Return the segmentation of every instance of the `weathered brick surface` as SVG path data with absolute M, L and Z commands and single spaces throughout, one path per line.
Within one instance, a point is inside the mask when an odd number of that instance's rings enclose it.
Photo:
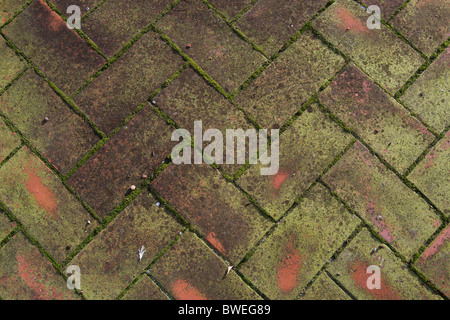
M 8 118 L 37 149 L 46 158 L 64 175 L 100 140 L 93 129 L 66 104 L 41 77 L 32 70 L 28 70 L 25 74 L 10 87 L 0 98 L 0 109 Z M 48 121 L 43 120 L 48 117 Z
M 82 286 L 84 293 L 88 299 L 115 299 L 135 277 L 147 267 L 162 249 L 172 241 L 181 230 L 181 226 L 160 207 L 156 206 L 156 200 L 146 194 L 142 194 L 133 201 L 119 216 L 75 257 L 72 263 L 80 267 L 83 281 Z M 143 245 L 146 250 L 140 261 L 138 251 Z
M 299 300 L 350 300 L 351 298 L 335 283 L 330 278 L 330 277 L 323 272 L 306 291 L 305 293 L 300 296 Z
M 22 13 L 2 30 L 14 43 L 17 47 L 25 53 L 57 86 L 68 94 L 72 93 L 77 89 L 96 71 L 105 63 L 104 59 L 97 53 L 73 30 L 67 28 L 66 22 L 48 7 L 46 3 L 42 0 L 36 0 L 31 3 Z
M 27 2 L 27 0 L 3 0 L 0 4 L 0 26 L 1 26 L 7 21 L 15 15 Z
M 315 103 L 305 111 L 293 124 L 289 129 L 280 135 L 279 170 L 275 175 L 262 176 L 259 170 L 267 165 L 254 165 L 245 172 L 236 182 L 245 190 L 275 219 L 279 219 L 294 202 L 320 175 L 344 149 L 351 142 L 351 136 L 343 132 L 342 128 L 332 121 Z
M 180 3 L 157 23 L 158 27 L 175 42 L 175 44 L 191 57 L 207 72 L 226 90 L 230 92 L 238 88 L 252 73 L 257 68 L 265 61 L 265 58 L 230 29 L 228 25 L 215 15 L 213 11 L 206 6 L 201 0 L 193 0 L 188 2 L 184 0 Z
M 417 166 L 408 177 L 428 198 L 432 200 L 435 205 L 446 214 L 450 216 L 450 182 L 448 176 L 450 172 L 450 132 L 448 132 L 446 136 L 426 155 L 425 159 L 421 162 Z
M 150 270 L 151 274 L 167 289 L 171 296 L 178 300 L 236 300 L 247 299 L 253 300 L 260 299 L 258 295 L 240 279 L 233 270 L 225 277 L 228 266 L 217 256 L 197 237 L 193 233 L 187 232 Z
M 390 249 L 382 245 L 364 228 L 351 242 L 348 246 L 328 268 L 329 272 L 335 276 L 347 289 L 353 295 L 358 299 L 365 300 L 418 300 L 439 299 L 441 298 L 428 290 L 424 285 L 420 283 L 418 277 L 408 270 L 407 265 L 401 262 Z M 380 289 L 369 289 L 367 283 L 371 273 L 367 273 L 368 266 L 376 266 L 380 268 L 381 278 L 381 285 Z
M 125 300 L 167 300 L 168 298 L 148 276 L 143 276 L 136 284 L 132 286 L 130 290 L 126 292 L 126 293 L 122 299 Z
M 231 19 L 243 9 L 251 3 L 251 0 L 231 0 L 224 2 L 226 1 L 218 0 L 211 0 L 209 1 L 208 1 L 213 7 L 217 9 L 228 18 Z
M 313 22 L 313 27 L 317 28 L 331 42 L 346 54 L 375 80 L 388 90 L 389 92 L 394 93 L 414 74 L 424 61 L 422 57 L 385 26 L 381 24 L 381 29 L 368 29 L 366 24 L 369 16 L 364 11 L 359 4 L 354 1 L 338 0 L 323 13 L 318 19 Z
M 408 257 L 418 250 L 423 243 L 428 239 L 440 224 L 437 215 L 421 197 L 406 186 L 393 172 L 389 170 L 358 141 L 322 179 L 353 209 L 389 243 L 395 247 L 403 254 Z
M 3 121 L 0 121 L 0 162 L 2 162 L 13 150 L 15 148 L 19 146 L 21 142 L 20 137 L 15 133 L 11 131 Z
M 365 0 L 361 2 L 366 3 L 366 7 L 373 5 L 375 5 L 379 7 L 381 11 L 381 18 L 386 21 L 387 20 L 396 12 L 405 1 L 401 0 L 392 0 L 388 1 L 382 0 Z
M 257 78 L 233 100 L 242 108 L 257 122 L 264 128 L 279 128 L 298 111 L 305 102 L 328 80 L 344 65 L 344 59 L 334 53 L 309 31 L 304 34 L 276 60 Z
M 67 8 L 72 5 L 76 5 L 80 7 L 81 14 L 84 15 L 88 13 L 103 1 L 101 0 L 52 0 L 51 3 L 54 4 L 61 13 L 67 16 L 71 16 L 71 13 L 67 13 Z
M 26 63 L 24 62 L 22 57 L 17 56 L 13 49 L 8 46 L 1 38 L 0 41 L 0 85 L 0 89 L 3 89 L 4 86 L 10 82 L 26 67 Z
M 0 211 L 0 241 L 4 238 L 16 227 L 16 223 L 12 221 L 11 220 L 7 215 Z
M 260 245 L 255 253 L 241 269 L 242 273 L 256 286 L 271 299 L 294 299 L 325 263 L 350 235 L 360 222 L 358 218 L 347 211 L 344 206 L 340 203 L 323 186 L 319 185 L 314 187 L 305 199 L 287 217 L 278 227 L 271 236 Z
M 435 138 L 418 120 L 411 116 L 407 110 L 386 93 L 359 69 L 353 65 L 348 65 L 320 96 L 320 101 L 326 106 L 365 141 L 380 155 L 384 158 L 400 172 L 404 172 L 428 146 Z

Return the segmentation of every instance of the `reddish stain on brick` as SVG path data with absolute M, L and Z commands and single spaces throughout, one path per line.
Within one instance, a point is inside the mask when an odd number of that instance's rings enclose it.
M 273 176 L 272 177 L 272 186 L 277 192 L 281 187 L 282 185 L 290 175 L 290 174 L 285 171 L 279 171 L 278 173 Z
M 207 236 L 206 238 L 216 249 L 222 253 L 226 254 L 226 250 L 224 247 L 222 243 L 218 238 L 215 232 L 210 232 Z
M 56 196 L 41 180 L 39 176 L 37 176 L 35 172 L 28 168 L 23 171 L 28 175 L 28 179 L 25 181 L 25 185 L 28 192 L 32 194 L 35 199 L 40 207 L 41 207 L 52 215 L 54 219 L 58 218 L 57 209 L 57 200 Z
M 391 225 L 385 221 L 384 221 L 382 216 L 377 214 L 376 205 L 373 201 L 370 201 L 366 209 L 366 211 L 370 216 L 371 221 L 379 228 L 380 235 L 388 242 L 391 243 L 395 240 L 394 239 Z
M 278 263 L 277 270 L 277 283 L 282 293 L 289 294 L 296 286 L 298 281 L 297 280 L 302 264 L 302 260 L 298 251 L 294 246 L 292 239 L 284 248 L 285 253 Z
M 43 12 L 39 13 L 38 18 L 42 20 L 40 21 L 45 21 L 47 27 L 53 32 L 57 32 L 62 30 L 67 27 L 66 24 L 62 18 L 55 12 L 50 9 L 43 0 L 38 0 L 39 5 L 42 7 Z
M 207 299 L 204 294 L 200 292 L 200 291 L 185 280 L 180 279 L 172 283 L 171 287 L 174 295 L 177 300 L 207 300 Z
M 351 31 L 356 32 L 358 31 L 368 33 L 368 29 L 366 25 L 357 17 L 351 12 L 347 10 L 344 8 L 340 8 L 337 10 L 337 14 L 338 18 L 341 22 L 340 27 L 345 31 Z
M 421 260 L 426 260 L 435 254 L 440 251 L 440 249 L 450 238 L 450 228 L 445 228 L 443 232 L 437 237 L 429 248 L 426 249 L 421 258 Z

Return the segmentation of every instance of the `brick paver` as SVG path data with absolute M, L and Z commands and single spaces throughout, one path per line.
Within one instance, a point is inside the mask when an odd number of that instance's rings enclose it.
M 25 69 L 26 65 L 25 61 L 15 53 L 13 49 L 9 47 L 3 39 L 0 39 L 0 75 L 1 73 L 0 82 L 0 89 L 3 89 L 4 86 L 12 81 L 21 71 Z
M 164 294 L 152 280 L 148 276 L 144 276 L 134 285 L 133 285 L 129 291 L 127 291 L 123 298 L 125 300 L 165 300 L 169 299 L 168 296 Z
M 351 298 L 335 283 L 323 272 L 315 281 L 309 289 L 305 293 L 300 296 L 299 300 L 350 300 Z
M 2 139 L 0 142 L 0 162 L 2 162 L 14 149 L 15 148 L 19 146 L 21 142 L 20 137 L 15 133 L 11 131 L 3 121 L 0 121 L 0 137 L 1 135 Z
M 14 222 L 2 212 L 0 212 L 0 241 L 5 237 L 16 227 L 16 223 Z
M 52 0 L 51 3 L 54 4 L 61 13 L 67 16 L 71 15 L 67 13 L 67 8 L 72 5 L 76 5 L 80 7 L 81 14 L 84 15 L 88 13 L 103 1 L 101 0 Z
M 0 4 L 0 26 L 1 26 L 16 14 L 27 2 L 27 0 L 3 0 Z
M 400 7 L 405 1 L 401 0 L 392 0 L 388 1 L 384 0 L 365 0 L 360 2 L 366 3 L 366 7 L 367 7 L 371 5 L 376 5 L 380 8 L 381 12 L 381 18 L 384 20 L 388 20 Z
M 251 3 L 251 0 L 230 0 L 225 2 L 221 0 L 209 0 L 208 2 L 216 9 L 223 14 L 229 19 L 231 19 L 243 9 Z

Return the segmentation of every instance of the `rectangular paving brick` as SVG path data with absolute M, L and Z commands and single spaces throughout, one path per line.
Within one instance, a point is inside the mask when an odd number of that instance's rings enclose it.
M 153 281 L 147 276 L 142 276 L 142 278 L 127 291 L 122 300 L 167 300 L 169 299 Z
M 232 271 L 225 277 L 228 266 L 191 232 L 187 232 L 179 239 L 150 270 L 151 275 L 168 291 L 171 296 L 178 300 L 256 300 L 260 297 L 238 277 L 236 273 Z
M 392 166 L 402 173 L 415 161 L 435 138 L 433 134 L 415 118 L 411 116 L 407 110 L 386 93 L 357 67 L 352 64 L 345 68 L 330 85 L 321 94 L 319 99 L 335 115 L 353 130 Z
M 139 39 L 130 49 L 80 93 L 75 98 L 76 103 L 102 131 L 108 134 L 121 123 L 141 104 L 147 100 L 152 92 L 158 88 L 173 74 L 182 66 L 182 59 L 174 53 L 170 47 L 160 39 L 158 34 L 151 31 Z
M 134 278 L 146 268 L 158 254 L 164 248 L 178 235 L 182 228 L 163 208 L 156 205 L 156 200 L 144 192 L 137 198 L 70 262 L 79 266 L 82 276 L 82 288 L 87 299 L 114 299 L 132 282 Z M 138 251 L 143 245 L 146 250 L 140 261 Z
M 11 131 L 7 126 L 3 120 L 0 120 L 0 163 L 17 147 L 20 145 L 21 141 L 20 137 L 14 132 Z
M 327 166 L 331 164 L 334 159 L 350 142 L 352 138 L 350 134 L 345 134 L 339 125 L 331 120 L 315 103 L 297 119 L 279 138 L 279 171 L 274 175 L 261 175 L 259 170 L 267 165 L 252 165 L 236 182 L 245 190 L 275 219 L 279 219 L 294 202 L 319 176 Z
M 429 56 L 450 36 L 450 7 L 448 1 L 436 0 L 411 0 L 399 14 L 395 16 L 391 23 L 398 31 L 410 41 L 420 50 Z
M 400 259 L 388 248 L 375 239 L 366 229 L 363 229 L 351 242 L 337 258 L 328 268 L 329 272 L 353 295 L 360 300 L 435 300 L 441 298 L 432 292 L 424 286 L 416 275 L 409 271 L 406 264 L 402 263 Z M 373 276 L 373 271 L 366 272 L 369 266 L 375 266 L 380 268 L 380 289 L 369 289 L 367 285 L 369 277 Z
M 104 59 L 97 53 L 73 30 L 68 29 L 66 22 L 48 7 L 48 5 L 42 0 L 36 0 L 31 3 L 22 13 L 2 30 L 11 41 L 21 50 L 61 89 L 69 95 L 79 88 L 87 79 L 105 63 Z
M 37 149 L 46 158 L 64 175 L 100 140 L 94 130 L 63 101 L 43 79 L 30 69 L 7 90 L 0 98 L 0 109 L 6 116 Z M 43 120 L 48 117 L 48 121 Z
M 379 7 L 381 11 L 381 18 L 386 21 L 387 20 L 394 14 L 405 1 L 406 0 L 365 0 L 361 2 L 366 3 L 366 7 L 373 5 L 375 5 Z
M 67 190 L 59 179 L 31 151 L 24 147 L 12 158 L 0 168 L 0 179 L 5 182 L 0 185 L 0 200 L 17 218 L 56 260 L 61 263 L 71 251 L 89 235 L 97 224 L 74 196 Z M 91 223 L 87 224 L 90 219 Z
M 350 235 L 361 221 L 355 216 L 348 212 L 343 205 L 336 200 L 323 186 L 317 184 L 302 201 L 258 248 L 255 253 L 239 270 L 259 289 L 271 299 L 295 299 L 301 291 Z
M 443 292 L 448 298 L 450 295 L 450 269 L 449 265 L 450 245 L 450 226 L 447 226 L 423 253 L 415 265 L 427 278 L 431 279 L 435 286 Z
M 231 92 L 237 89 L 253 72 L 257 68 L 266 60 L 263 55 L 253 49 L 251 45 L 242 40 L 230 27 L 200 0 L 193 0 L 189 1 L 182 1 L 158 22 L 157 26 L 179 47 L 199 64 L 201 68 L 205 71 L 227 91 Z
M 415 168 L 407 178 L 414 183 L 435 205 L 447 215 L 450 215 L 450 183 L 449 179 L 450 169 L 450 130 L 446 135 L 437 145 L 433 147 L 422 161 Z
M 15 15 L 27 2 L 27 0 L 2 0 L 0 3 L 0 26 L 1 26 L 7 21 Z
M 103 218 L 115 208 L 129 192 L 132 185 L 138 186 L 143 180 L 142 175 L 150 175 L 154 170 L 171 152 L 172 148 L 175 144 L 170 141 L 173 129 L 149 106 L 145 106 L 138 114 L 117 133 L 93 156 L 76 171 L 67 181 L 81 197 L 85 201 L 89 204 L 99 216 Z
M 82 29 L 98 46 L 103 53 L 111 57 L 116 53 L 129 41 L 168 7 L 174 0 L 135 0 L 131 1 L 115 0 L 110 0 L 105 3 L 91 15 L 83 21 Z
M 0 241 L 1 241 L 17 226 L 15 222 L 11 221 L 11 220 L 4 212 L 0 211 Z
M 358 141 L 354 146 L 333 166 L 323 179 L 335 192 L 390 244 L 406 257 L 411 257 L 425 242 L 433 233 L 440 224 L 437 215 L 419 195 L 407 187 L 393 172 L 389 170 Z
M 74 291 L 67 288 L 66 283 L 62 275 L 57 272 L 49 260 L 38 251 L 22 233 L 18 233 L 4 246 L 0 250 L 0 296 L 6 300 L 70 300 L 79 299 L 74 293 Z
M 220 0 L 209 0 L 208 2 L 216 9 L 217 9 L 229 19 L 231 19 L 234 17 L 242 10 L 251 3 L 251 0 L 230 0 L 226 1 Z
M 328 1 L 326 0 L 305 0 L 303 1 L 289 0 L 281 2 L 277 0 L 260 0 L 235 23 L 236 27 L 240 30 L 260 47 L 268 54 L 271 55 L 275 53 L 288 41 L 290 37 L 318 12 Z
M 307 100 L 318 91 L 320 87 L 334 75 L 345 63 L 344 59 L 330 50 L 308 30 L 293 44 L 285 51 L 260 75 L 249 84 L 234 100 L 238 106 L 242 107 L 254 120 L 264 128 L 279 128 L 296 113 Z
M 368 29 L 367 22 L 369 16 L 357 2 L 344 0 L 337 0 L 328 9 L 313 22 L 313 27 L 322 33 L 332 43 L 351 58 L 354 62 L 391 93 L 395 93 L 418 69 L 423 64 L 424 60 L 420 55 L 404 42 L 392 31 L 383 25 L 381 25 L 381 29 Z
M 299 297 L 299 300 L 350 300 L 351 298 L 332 280 L 330 278 L 324 271 L 319 276 L 314 282 L 306 291 L 306 292 Z
M 51 3 L 55 5 L 61 13 L 67 16 L 71 16 L 71 13 L 67 13 L 67 8 L 72 5 L 76 5 L 80 7 L 81 15 L 83 16 L 93 9 L 103 1 L 101 0 L 51 0 Z M 82 25 L 82 30 L 83 28 L 83 23 Z
M 399 99 L 409 108 L 425 121 L 430 126 L 436 131 L 441 132 L 450 124 L 450 110 L 449 106 L 450 96 L 450 75 L 449 71 L 450 61 L 450 48 L 447 48 L 424 72 L 406 91 Z
M 1 89 L 12 81 L 21 71 L 25 69 L 26 64 L 22 57 L 18 56 L 13 49 L 9 47 L 3 39 L 0 39 L 0 89 Z
M 199 230 L 213 246 L 233 263 L 237 264 L 244 256 L 268 230 L 270 224 L 235 186 L 225 180 L 219 171 L 206 164 L 198 165 L 172 165 L 164 171 L 151 185 L 177 212 L 183 216 Z

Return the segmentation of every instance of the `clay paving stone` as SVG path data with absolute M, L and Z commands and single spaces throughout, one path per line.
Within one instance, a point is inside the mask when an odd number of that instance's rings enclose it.
M 141 30 L 153 20 L 171 4 L 174 0 L 136 0 L 130 1 L 116 0 L 112 0 L 106 2 L 83 22 L 82 29 L 99 47 L 102 52 L 108 56 L 112 56 L 117 52 Z
M 7 21 L 18 11 L 27 3 L 27 0 L 2 0 L 0 3 L 0 26 L 4 24 Z
M 18 147 L 20 145 L 21 141 L 20 137 L 15 133 L 10 130 L 2 120 L 0 120 L 0 163 L 12 152 L 14 148 Z
M 85 15 L 87 13 L 103 1 L 101 0 L 51 0 L 51 4 L 52 2 L 58 9 L 61 13 L 67 16 L 71 16 L 73 12 L 67 13 L 67 8 L 72 5 L 76 5 L 80 7 L 81 15 Z M 83 24 L 83 22 L 81 26 L 83 31 L 84 28 Z
M 170 47 L 160 39 L 158 34 L 151 31 L 139 39 L 133 46 L 98 77 L 74 99 L 77 104 L 101 130 L 107 134 L 116 127 L 141 104 L 148 99 L 151 93 L 182 66 L 182 59 L 173 52 Z
M 169 86 L 164 89 L 153 99 L 159 108 L 169 116 L 181 128 L 188 130 L 193 140 L 194 128 L 194 121 L 202 121 L 203 134 L 207 130 L 213 128 L 221 131 L 225 135 L 227 129 L 243 129 L 244 131 L 253 127 L 246 119 L 243 113 L 234 106 L 216 90 L 212 87 L 199 75 L 193 69 L 189 68 L 179 75 Z M 224 151 L 223 166 L 231 175 L 243 164 L 226 164 L 226 154 Z M 205 142 L 205 146 L 210 143 Z
M 176 211 L 182 215 L 200 231 L 212 245 L 233 263 L 237 264 L 251 248 L 264 234 L 268 229 L 270 225 L 242 193 L 232 184 L 224 179 L 219 171 L 206 164 L 198 165 L 179 165 L 171 164 L 151 185 Z
M 168 297 L 164 294 L 148 276 L 143 276 L 138 282 L 131 287 L 129 291 L 124 295 L 123 300 L 168 300 Z
M 61 89 L 69 95 L 77 89 L 96 71 L 105 63 L 104 59 L 97 53 L 73 30 L 68 29 L 66 23 L 56 13 L 51 10 L 43 0 L 35 0 L 21 14 L 2 30 L 11 41 L 31 59 L 49 78 L 53 82 Z
M 301 1 L 287 0 L 281 2 L 278 0 L 260 0 L 237 21 L 235 25 L 239 29 L 266 53 L 270 55 L 275 53 L 288 41 L 290 37 L 320 10 L 328 1 L 326 0 L 305 0 Z
M 208 2 L 215 8 L 217 9 L 228 18 L 230 19 L 232 18 L 248 5 L 251 3 L 251 0 L 230 0 L 226 1 L 220 0 L 209 0 Z
M 350 142 L 352 137 L 344 133 L 341 128 L 319 109 L 318 105 L 313 105 L 298 118 L 285 132 L 280 135 L 279 150 L 279 169 L 275 175 L 260 175 L 261 164 L 252 165 L 236 182 L 253 197 L 270 215 L 276 219 L 280 218 L 293 203 L 319 176 L 327 166 L 331 164 L 333 160 Z
M 14 50 L 7 45 L 3 39 L 0 39 L 0 89 L 1 89 L 13 80 L 19 73 L 21 71 L 26 67 L 26 63 L 22 58 L 15 54 Z
M 450 2 L 447 0 L 411 0 L 406 6 L 391 22 L 394 27 L 420 50 L 429 56 L 450 36 Z
M 311 287 L 306 290 L 306 293 L 300 296 L 298 300 L 350 300 L 351 298 L 323 272 L 319 276 L 314 282 Z
M 414 183 L 435 205 L 447 215 L 450 215 L 450 182 L 449 178 L 450 168 L 450 130 L 446 135 L 425 157 L 412 172 L 407 178 Z
M 12 221 L 1 211 L 0 212 L 0 241 L 4 239 L 16 226 L 16 223 Z
M 308 30 L 293 44 L 276 59 L 272 64 L 235 98 L 236 104 L 243 108 L 254 120 L 264 128 L 279 128 L 299 110 L 302 104 L 318 91 L 320 87 L 336 73 L 345 63 L 344 59 L 331 51 Z
M 381 19 L 385 20 L 385 21 L 389 19 L 405 1 L 406 0 L 365 0 L 361 2 L 366 3 L 366 7 L 373 5 L 375 5 L 379 7 L 381 11 Z
M 407 110 L 386 93 L 359 69 L 353 65 L 348 65 L 321 94 L 319 98 L 324 105 L 328 107 L 331 111 L 353 130 L 392 166 L 402 173 L 413 163 L 434 139 L 432 133 L 416 119 L 410 115 Z
M 415 265 L 420 271 L 424 273 L 426 277 L 432 280 L 432 281 L 447 297 L 450 296 L 450 269 L 449 265 L 450 251 L 450 226 L 447 226 L 442 232 L 423 253 L 422 255 Z
M 85 296 L 89 299 L 114 299 L 129 285 L 134 278 L 148 266 L 161 250 L 165 248 L 177 235 L 183 228 L 161 207 L 156 206 L 156 199 L 143 193 L 122 212 L 71 261 L 71 264 L 79 265 L 82 276 L 82 286 Z M 138 251 L 143 245 L 146 250 L 140 261 Z
M 440 297 L 428 290 L 415 274 L 408 270 L 407 265 L 401 262 L 390 249 L 383 245 L 372 236 L 368 230 L 363 229 L 350 243 L 331 265 L 328 268 L 331 274 L 336 276 L 340 283 L 353 295 L 359 300 L 423 300 L 440 299 Z M 368 266 L 379 266 L 381 275 L 381 289 L 368 289 L 367 284 L 368 278 L 373 275 L 373 272 L 367 272 Z
M 259 299 L 258 295 L 240 279 L 233 270 L 225 278 L 228 266 L 192 233 L 188 232 L 183 235 L 170 249 L 162 258 L 155 263 L 150 270 L 151 273 L 156 279 L 168 292 L 173 297 L 178 300 L 254 300 Z
M 0 168 L 0 180 L 4 182 L 0 186 L 0 201 L 5 205 L 56 260 L 61 263 L 66 257 L 97 225 L 80 203 L 64 186 L 58 178 L 31 151 L 24 147 L 12 158 Z M 91 224 L 86 223 L 90 220 Z
M 73 290 L 69 290 L 63 277 L 54 268 L 49 260 L 38 251 L 22 233 L 18 233 L 4 246 L 0 250 L 0 295 L 3 299 L 10 300 L 67 300 L 78 299 Z
M 30 69 L 0 97 L 0 109 L 6 116 L 37 149 L 46 158 L 64 175 L 100 140 L 93 129 L 67 105 L 63 101 L 43 79 Z M 43 120 L 47 117 L 48 121 Z
M 259 289 L 271 299 L 295 299 L 301 291 L 349 236 L 361 221 L 355 216 L 348 212 L 343 205 L 336 200 L 323 186 L 317 184 L 303 200 L 299 207 L 295 208 L 270 236 L 260 245 L 254 255 L 239 270 Z
M 409 108 L 416 113 L 430 126 L 441 133 L 450 123 L 450 108 L 448 107 L 450 100 L 450 76 L 449 72 L 450 60 L 450 48 L 447 48 L 411 86 L 400 99 Z
M 182 1 L 158 22 L 157 26 L 179 47 L 192 58 L 214 79 L 228 92 L 234 91 L 240 85 L 249 78 L 253 71 L 257 68 L 266 60 L 263 55 L 253 50 L 252 46 L 243 40 L 220 18 L 200 0 L 193 0 L 189 1 Z
M 406 257 L 411 257 L 432 234 L 441 223 L 437 220 L 437 215 L 419 195 L 407 187 L 394 173 L 389 170 L 358 141 L 354 146 L 337 162 L 323 178 L 326 183 L 353 209 L 390 244 Z
M 353 1 L 341 0 L 337 0 L 328 9 L 313 22 L 313 27 L 319 30 L 332 43 L 351 58 L 354 62 L 366 72 L 378 83 L 385 87 L 389 92 L 394 93 L 401 88 L 404 83 L 412 76 L 423 63 L 424 59 L 408 45 L 404 42 L 393 32 L 383 25 L 381 25 L 381 29 L 374 29 L 370 30 L 367 26 L 367 21 L 369 16 L 359 4 Z
M 171 152 L 172 148 L 176 143 L 171 143 L 171 133 L 173 129 L 161 118 L 154 111 L 151 106 L 145 106 L 139 113 L 116 134 L 92 157 L 77 170 L 67 181 L 76 191 L 95 211 L 102 218 L 108 214 L 117 206 L 130 190 L 130 185 L 140 185 L 143 173 L 149 175 Z

